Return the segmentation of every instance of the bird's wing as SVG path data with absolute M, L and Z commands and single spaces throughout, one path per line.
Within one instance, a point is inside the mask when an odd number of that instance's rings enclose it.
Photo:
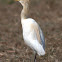
M 45 50 L 45 41 L 44 36 L 42 31 L 37 23 L 32 23 L 31 26 L 32 31 L 34 28 L 34 34 L 39 42 L 43 47 Z
M 41 29 L 40 30 L 40 37 L 42 42 L 41 42 L 43 46 L 43 47 L 45 51 L 45 40 L 44 35 Z

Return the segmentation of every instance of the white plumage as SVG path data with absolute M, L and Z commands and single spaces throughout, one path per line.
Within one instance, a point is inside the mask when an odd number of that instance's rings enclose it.
M 23 35 L 23 36 L 25 43 L 35 51 L 36 51 L 39 56 L 42 55 L 46 54 L 45 53 L 45 51 L 43 47 L 37 38 L 38 36 L 37 37 L 38 31 L 36 32 L 37 29 L 36 29 L 38 26 L 39 31 L 41 30 L 39 26 L 34 19 L 29 18 L 27 19 L 22 19 L 21 22 L 22 20 L 21 24 L 22 22 Z M 39 32 L 39 33 L 39 37 L 40 35 L 43 36 L 41 32 Z M 33 26 L 33 27 L 32 28 L 32 26 Z M 41 38 L 40 39 L 41 41 Z

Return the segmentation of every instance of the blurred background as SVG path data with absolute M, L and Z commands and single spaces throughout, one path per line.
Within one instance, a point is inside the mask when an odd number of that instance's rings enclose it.
M 0 0 L 0 62 L 33 62 L 33 52 L 29 47 L 25 45 L 22 34 L 22 29 L 21 22 L 20 18 L 21 19 L 20 15 L 22 8 L 21 4 L 19 2 L 15 2 L 12 0 Z M 62 0 L 32 0 L 30 6 L 30 17 L 36 20 L 42 29 L 44 33 L 45 37 L 46 49 L 46 55 L 44 56 L 40 56 L 42 57 L 37 56 L 37 62 L 62 62 Z

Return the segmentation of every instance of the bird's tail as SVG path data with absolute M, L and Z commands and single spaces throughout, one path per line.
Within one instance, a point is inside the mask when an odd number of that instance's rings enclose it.
M 34 40 L 35 41 L 31 42 L 32 45 L 31 46 L 37 53 L 39 56 L 44 55 L 45 55 L 45 51 L 43 47 L 38 41 Z
M 37 51 L 37 52 L 39 56 L 44 55 L 45 55 L 45 50 L 44 50 L 42 45 L 39 45 Z

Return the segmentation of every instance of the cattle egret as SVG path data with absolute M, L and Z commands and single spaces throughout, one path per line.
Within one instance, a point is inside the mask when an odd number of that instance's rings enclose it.
M 23 7 L 23 9 L 21 13 L 21 21 L 23 32 L 23 38 L 25 42 L 34 52 L 35 53 L 34 62 L 36 62 L 36 56 L 38 53 L 39 56 L 44 55 L 45 55 L 45 41 L 43 33 L 38 24 L 34 19 L 30 18 L 28 18 L 29 8 L 29 6 L 30 0 L 17 0 L 15 1 L 19 1 Z

